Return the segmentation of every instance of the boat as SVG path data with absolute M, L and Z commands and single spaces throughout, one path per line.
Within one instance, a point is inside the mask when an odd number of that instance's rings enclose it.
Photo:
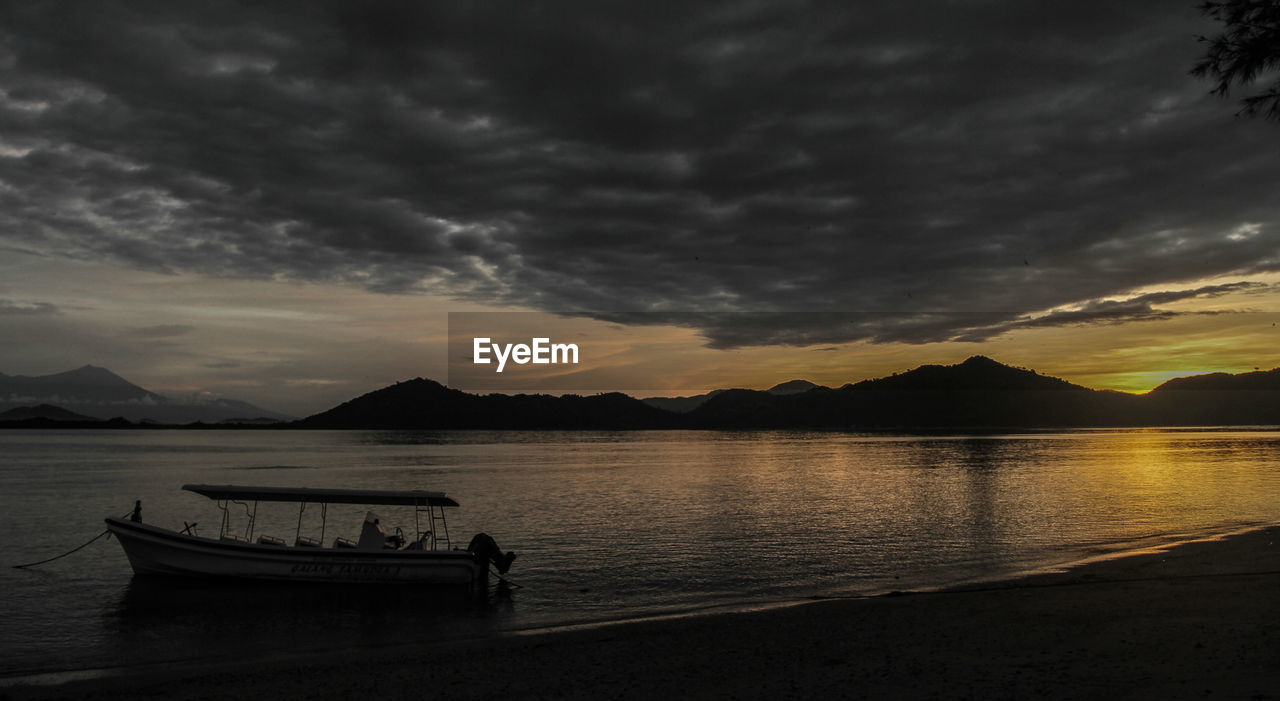
M 306 582 L 439 584 L 467 586 L 475 595 L 487 592 L 490 565 L 505 576 L 516 553 L 503 553 L 491 536 L 478 532 L 465 549 L 451 546 L 444 509 L 459 507 L 459 503 L 443 492 L 415 490 L 375 490 L 187 484 L 181 488 L 215 500 L 222 515 L 217 537 L 199 536 L 193 523 L 180 532 L 142 522 L 140 500 L 129 517 L 106 517 L 107 529 L 118 539 L 136 575 L 155 575 Z M 400 527 L 389 530 L 374 511 L 367 511 L 357 540 L 337 536 L 325 547 L 328 507 L 333 504 L 414 507 L 414 537 L 410 539 Z M 277 535 L 255 534 L 258 504 L 276 502 L 298 504 L 298 525 L 291 543 Z M 304 535 L 304 513 L 320 511 L 318 539 L 313 525 Z M 242 507 L 246 526 L 232 529 L 232 505 L 238 516 Z

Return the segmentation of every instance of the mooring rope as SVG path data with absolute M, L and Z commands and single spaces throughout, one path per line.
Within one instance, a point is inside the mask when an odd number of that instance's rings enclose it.
M 497 578 L 502 583 L 513 587 L 517 589 L 523 588 L 523 586 L 506 577 L 495 569 L 491 567 L 490 570 Z
M 105 530 L 85 543 L 71 550 L 57 556 L 36 562 L 17 565 L 12 566 L 15 568 L 20 569 L 28 568 L 50 562 L 74 553 L 89 545 L 105 535 L 109 535 L 110 530 Z
M 71 550 L 51 558 L 35 562 L 17 565 L 12 566 L 16 569 L 23 569 L 32 567 L 54 561 L 83 549 L 105 535 L 109 535 L 110 532 L 108 528 L 83 544 Z M 135 508 L 120 518 L 128 518 L 140 512 L 140 505 L 136 503 Z

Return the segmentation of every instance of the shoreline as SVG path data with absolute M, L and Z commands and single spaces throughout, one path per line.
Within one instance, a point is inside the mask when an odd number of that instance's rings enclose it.
M 819 599 L 733 610 L 503 632 L 495 636 L 247 661 L 162 665 L 163 669 L 113 671 L 107 675 L 48 686 L 22 685 L 0 687 L 0 699 L 139 698 L 209 699 L 262 695 L 340 698 L 356 694 L 466 698 L 574 698 L 678 696 L 754 698 L 819 695 L 1086 698 L 1090 697 L 1175 698 L 1194 696 L 1261 698 L 1280 695 L 1280 634 L 1268 629 L 1280 616 L 1280 525 L 1182 542 L 1153 551 L 1108 556 L 1060 571 L 926 591 L 896 592 L 884 596 Z
M 628 614 L 611 617 L 574 619 L 525 627 L 495 628 L 487 633 L 453 635 L 433 644 L 486 640 L 512 636 L 526 636 L 606 629 L 630 624 L 672 621 L 709 616 L 749 614 L 833 601 L 858 601 L 885 596 L 943 593 L 952 590 L 976 590 L 1011 587 L 1038 577 L 1062 575 L 1084 566 L 1107 561 L 1160 553 L 1185 544 L 1217 541 L 1274 526 L 1280 529 L 1280 523 L 1257 522 L 1214 526 L 1183 533 L 1160 533 L 1117 541 L 1107 541 L 1079 551 L 1077 557 L 1029 567 L 998 575 L 985 575 L 938 584 L 921 584 L 901 589 L 889 587 L 868 591 L 816 594 L 801 597 L 730 601 L 650 613 Z M 157 670 L 231 667 L 240 664 L 223 655 L 200 658 L 184 658 L 120 665 L 23 672 L 0 675 L 0 694 L 13 687 L 57 687 L 68 683 L 100 681 L 120 677 L 144 677 Z M 324 658 L 337 655 L 343 648 L 330 644 L 297 652 L 281 652 L 258 658 L 258 664 L 274 664 L 308 658 Z M 427 644 L 420 641 L 394 641 L 376 645 L 380 649 L 412 649 Z

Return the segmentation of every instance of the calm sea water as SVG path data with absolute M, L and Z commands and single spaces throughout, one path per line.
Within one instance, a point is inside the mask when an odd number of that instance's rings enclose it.
M 1280 522 L 1280 431 L 1091 431 L 993 436 L 900 436 L 789 432 L 438 432 L 90 431 L 0 431 L 0 529 L 5 543 L 0 571 L 0 677 L 203 659 L 299 654 L 565 624 L 776 603 L 819 596 L 859 595 L 1005 576 L 1141 546 Z M 62 553 L 104 531 L 103 516 L 124 514 L 141 498 L 145 521 L 177 529 L 196 521 L 202 534 L 216 534 L 219 513 L 211 501 L 178 489 L 187 482 L 291 486 L 446 490 L 462 504 L 448 521 L 455 545 L 463 546 L 481 530 L 520 554 L 510 575 L 521 586 L 477 606 L 446 593 L 396 587 L 368 589 L 229 586 L 135 579 L 117 542 L 105 538 L 66 558 L 28 571 L 8 567 Z M 257 532 L 293 537 L 297 510 L 261 506 Z M 327 537 L 358 534 L 363 508 L 329 509 Z M 383 521 L 413 526 L 413 514 L 382 506 Z

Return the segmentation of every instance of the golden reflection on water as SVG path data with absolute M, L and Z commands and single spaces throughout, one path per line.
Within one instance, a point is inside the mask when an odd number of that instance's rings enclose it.
M 711 441 L 704 434 L 686 443 L 639 441 L 648 455 L 620 471 L 587 477 L 593 492 L 622 496 L 627 505 L 615 524 L 625 532 L 627 520 L 644 513 L 668 535 L 651 535 L 663 543 L 726 543 L 753 548 L 763 558 L 787 547 L 800 552 L 858 552 L 862 563 L 908 556 L 922 566 L 967 555 L 987 560 L 1016 559 L 1032 548 L 1066 544 L 1076 548 L 1229 524 L 1277 519 L 1275 435 L 1254 433 L 1110 432 L 1000 436 L 853 436 L 842 434 L 730 434 Z

